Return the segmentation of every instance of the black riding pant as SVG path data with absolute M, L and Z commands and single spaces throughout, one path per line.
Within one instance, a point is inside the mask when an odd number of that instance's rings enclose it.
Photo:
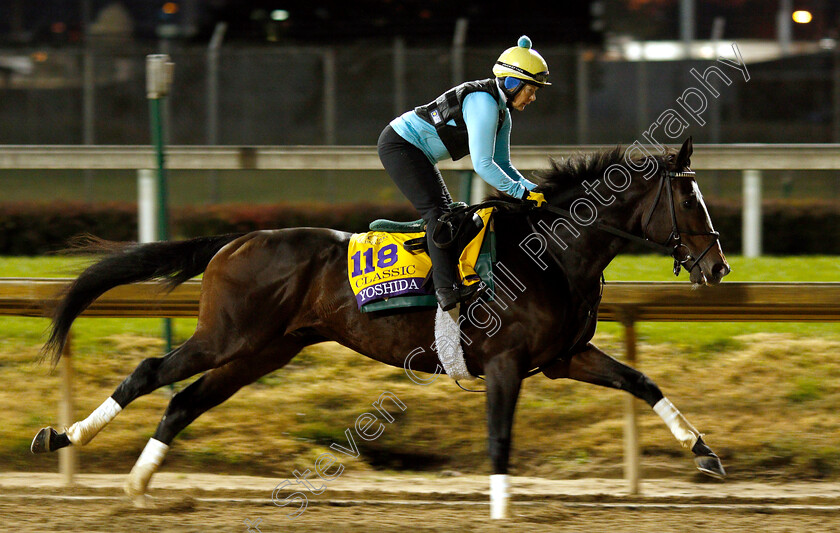
M 399 135 L 389 124 L 382 132 L 378 141 L 378 154 L 387 173 L 420 214 L 426 224 L 426 231 L 429 253 L 433 266 L 433 280 L 435 288 L 452 287 L 456 281 L 454 248 L 443 250 L 435 246 L 432 238 L 440 216 L 450 210 L 451 197 L 438 168 L 432 164 L 422 151 Z

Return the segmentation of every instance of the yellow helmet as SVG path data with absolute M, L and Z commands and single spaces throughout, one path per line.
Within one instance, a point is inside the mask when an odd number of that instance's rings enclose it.
M 498 78 L 512 77 L 541 87 L 551 85 L 547 79 L 549 73 L 547 63 L 541 55 L 531 48 L 532 43 L 529 37 L 523 35 L 518 39 L 517 46 L 507 49 L 500 55 L 493 68 L 492 72 Z

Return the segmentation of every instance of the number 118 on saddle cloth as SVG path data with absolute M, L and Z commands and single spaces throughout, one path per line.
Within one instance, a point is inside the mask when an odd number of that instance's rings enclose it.
M 431 291 L 422 286 L 432 267 L 431 261 L 426 251 L 411 253 L 404 248 L 404 242 L 424 236 L 423 232 L 413 233 L 396 233 L 380 231 L 352 234 L 348 249 L 348 278 L 360 309 L 366 304 L 395 297 L 430 295 Z M 479 256 L 492 213 L 492 207 L 476 211 L 484 223 L 480 231 L 464 248 L 459 257 L 458 270 L 462 281 L 467 285 L 481 281 L 475 269 L 476 261 Z

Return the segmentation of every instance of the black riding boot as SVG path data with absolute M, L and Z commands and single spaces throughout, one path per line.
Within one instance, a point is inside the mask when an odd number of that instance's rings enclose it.
M 433 237 L 438 221 L 437 216 L 427 220 L 426 232 L 429 255 L 432 262 L 432 278 L 435 289 L 435 293 L 439 306 L 445 311 L 453 309 L 459 300 L 459 292 L 456 282 L 455 259 L 452 252 L 453 248 L 441 249 L 435 245 Z
M 453 308 L 459 303 L 465 303 L 471 300 L 483 287 L 483 283 L 475 283 L 466 287 L 457 281 L 458 277 L 456 269 L 459 250 L 455 246 L 445 249 L 441 249 L 435 246 L 432 237 L 435 225 L 439 223 L 436 218 L 433 225 L 427 222 L 427 242 L 433 270 L 433 279 L 437 301 L 442 310 L 447 311 Z M 443 235 L 438 238 L 444 241 L 451 239 L 451 235 Z

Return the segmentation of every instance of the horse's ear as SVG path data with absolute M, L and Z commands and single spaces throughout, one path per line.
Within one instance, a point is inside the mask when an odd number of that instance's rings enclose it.
M 690 166 L 690 158 L 693 152 L 692 136 L 689 136 L 685 141 L 682 146 L 679 152 L 676 160 L 675 167 L 677 170 L 681 170 Z

